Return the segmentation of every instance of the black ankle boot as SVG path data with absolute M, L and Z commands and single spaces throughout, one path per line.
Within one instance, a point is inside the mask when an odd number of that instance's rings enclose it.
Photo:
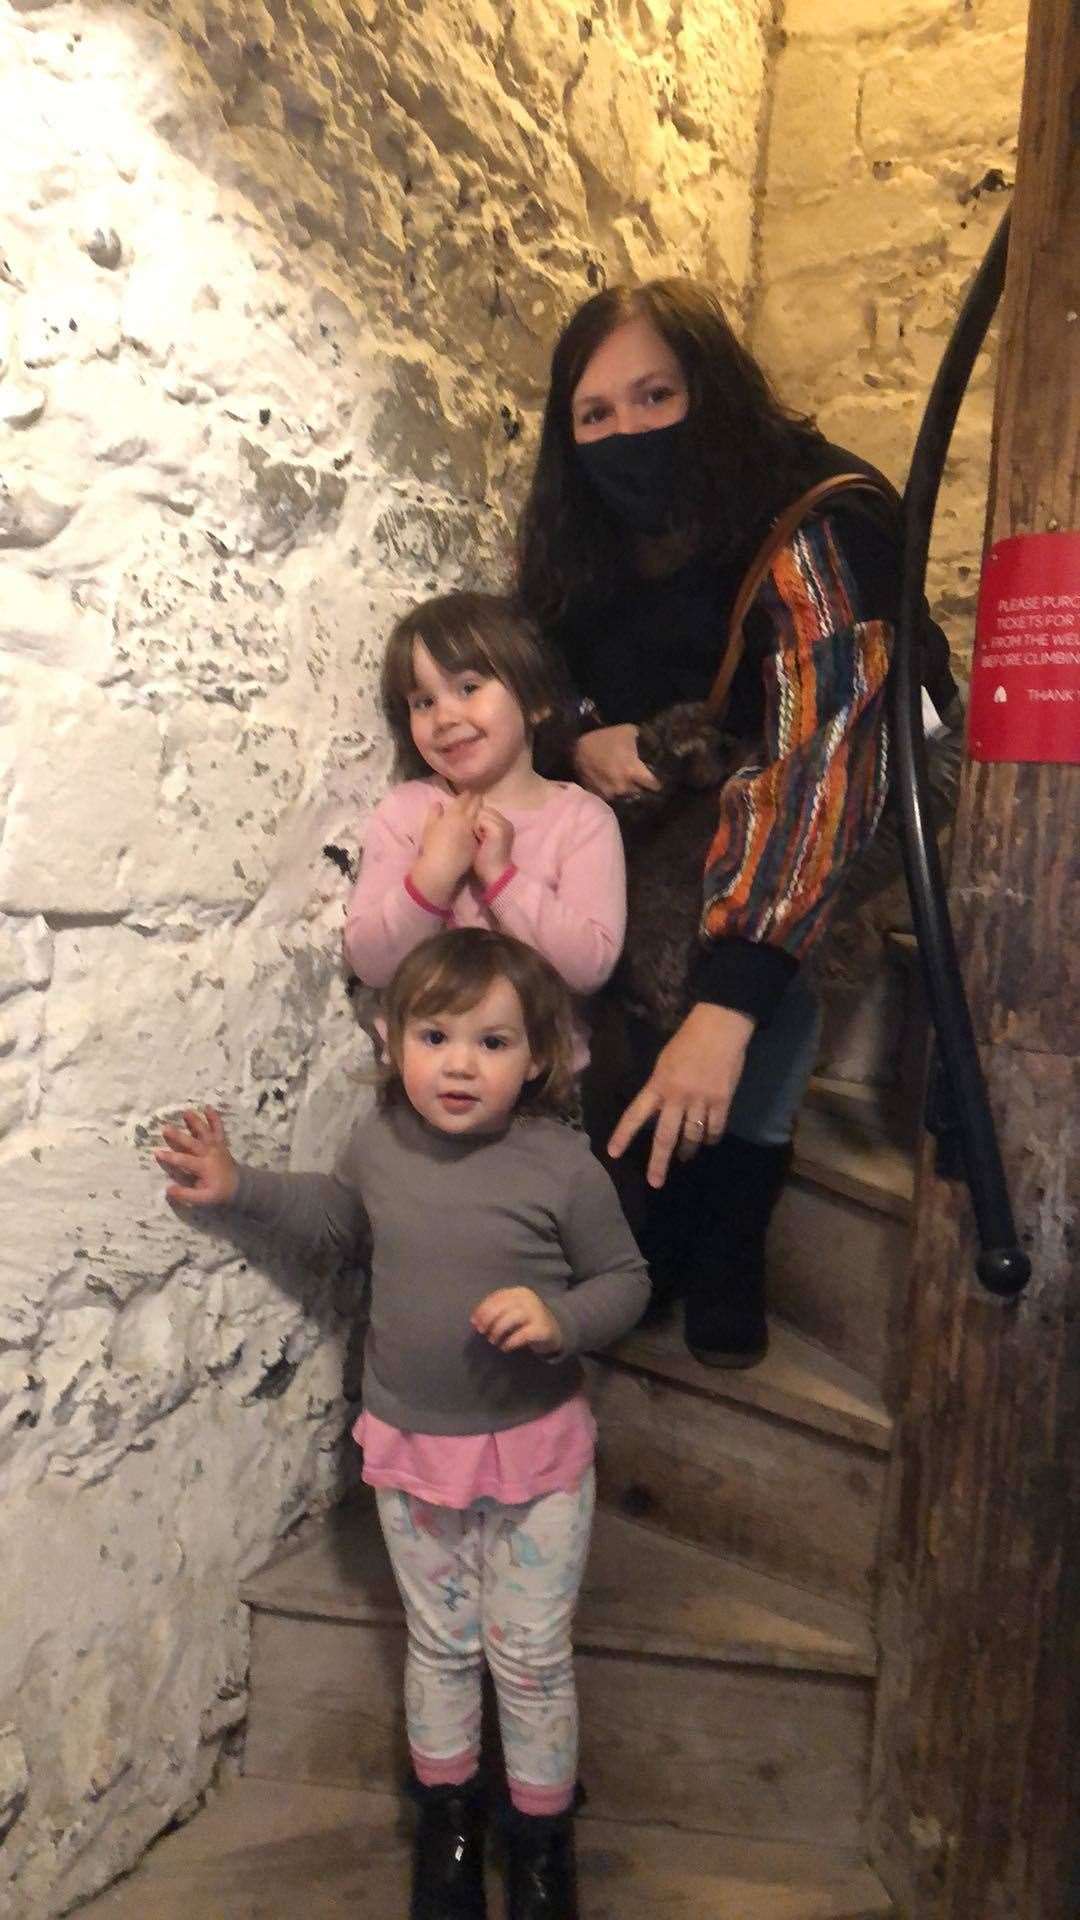
M 512 1807 L 506 1823 L 507 1867 L 507 1920 L 578 1920 L 576 1861 L 572 1811 L 555 1816 L 527 1815 Z
M 705 1365 L 734 1368 L 751 1367 L 764 1357 L 769 1343 L 765 1309 L 765 1249 L 767 1229 L 791 1162 L 792 1145 L 763 1145 L 726 1134 L 716 1147 L 699 1156 L 697 1210 L 703 1227 L 687 1270 L 685 1340 L 692 1355 Z
M 410 1915 L 410 1920 L 486 1920 L 486 1905 L 483 1876 L 486 1805 L 477 1779 L 462 1785 L 425 1786 L 413 1779 L 408 1790 L 418 1809 Z

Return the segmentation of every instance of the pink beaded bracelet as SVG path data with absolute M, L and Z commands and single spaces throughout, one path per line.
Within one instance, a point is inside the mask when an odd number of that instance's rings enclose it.
M 427 912 L 447 923 L 452 917 L 452 911 L 449 907 L 443 908 L 436 905 L 432 902 L 417 888 L 410 875 L 406 874 L 404 878 L 404 886 L 405 890 L 414 903 Z
M 515 876 L 518 870 L 514 864 L 510 863 L 493 883 L 484 890 L 481 896 L 482 903 L 486 906 L 491 906 L 495 900 Z

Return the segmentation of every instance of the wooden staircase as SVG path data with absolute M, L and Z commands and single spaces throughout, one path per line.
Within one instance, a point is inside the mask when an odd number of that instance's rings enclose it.
M 771 1248 L 773 1344 L 764 1364 L 743 1374 L 709 1371 L 689 1358 L 674 1327 L 635 1334 L 589 1367 L 600 1428 L 600 1509 L 576 1635 L 588 1804 L 578 1826 L 586 1920 L 866 1920 L 893 1911 L 861 1848 L 876 1661 L 872 1622 L 877 1536 L 891 1425 L 885 1403 L 892 1328 L 907 1256 L 913 1165 L 887 1098 L 855 1083 L 816 1085 L 799 1134 L 794 1176 L 779 1207 Z M 285 1916 L 405 1915 L 409 1825 L 397 1792 L 406 1765 L 399 1689 L 404 1642 L 400 1608 L 370 1501 L 362 1492 L 270 1564 L 243 1592 L 252 1612 L 251 1704 L 242 1772 L 188 1828 L 159 1845 L 134 1877 L 93 1904 L 101 1920 L 285 1920 Z

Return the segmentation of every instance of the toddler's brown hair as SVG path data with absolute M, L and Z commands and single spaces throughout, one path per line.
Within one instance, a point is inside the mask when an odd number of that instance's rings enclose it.
M 511 936 L 480 928 L 452 928 L 441 932 L 412 950 L 399 965 L 385 993 L 386 1054 L 380 1098 L 388 1104 L 402 1097 L 401 1066 L 405 1030 L 409 1020 L 466 1011 L 476 1005 L 497 979 L 507 980 L 520 1001 L 531 1055 L 540 1072 L 524 1084 L 519 1099 L 519 1111 L 565 1118 L 574 1110 L 574 1035 L 570 997 L 561 977 L 537 951 Z

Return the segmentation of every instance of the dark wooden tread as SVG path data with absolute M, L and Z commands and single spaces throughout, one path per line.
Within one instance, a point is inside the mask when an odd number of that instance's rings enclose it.
M 157 1843 L 135 1872 L 80 1910 L 87 1920 L 297 1920 L 394 1919 L 407 1911 L 412 1819 L 397 1795 L 291 1782 L 239 1779 L 221 1787 L 188 1825 Z M 877 1877 L 850 1850 L 672 1832 L 672 1828 L 586 1818 L 578 1822 L 578 1851 L 584 1910 L 590 1920 L 879 1920 L 893 1911 Z M 501 1890 L 494 1869 L 489 1881 L 490 1920 L 503 1920 Z
M 913 1213 L 915 1174 L 914 1151 L 897 1143 L 855 1114 L 832 1111 L 809 1105 L 803 1110 L 796 1129 L 793 1172 L 799 1179 L 906 1222 Z
M 876 1135 L 882 1135 L 911 1150 L 917 1126 L 917 1118 L 910 1099 L 898 1087 L 880 1085 L 873 1082 L 817 1074 L 811 1077 L 805 1097 L 809 1107 L 852 1119 Z
M 893 1424 L 877 1390 L 866 1377 L 781 1321 L 771 1322 L 769 1351 L 761 1364 L 746 1370 L 715 1369 L 702 1365 L 685 1349 L 679 1316 L 663 1327 L 636 1330 L 600 1359 L 600 1364 L 627 1368 L 724 1403 L 758 1410 L 781 1419 L 885 1454 L 890 1448 Z
M 580 1652 L 696 1662 L 710 1667 L 735 1666 L 870 1678 L 876 1669 L 876 1652 L 868 1618 L 859 1610 L 602 1510 L 597 1513 L 592 1550 L 576 1623 L 575 1644 Z M 303 1544 L 277 1559 L 243 1586 L 242 1598 L 257 1611 L 365 1626 L 400 1625 L 401 1607 L 371 1500 L 363 1497 L 345 1503 Z

